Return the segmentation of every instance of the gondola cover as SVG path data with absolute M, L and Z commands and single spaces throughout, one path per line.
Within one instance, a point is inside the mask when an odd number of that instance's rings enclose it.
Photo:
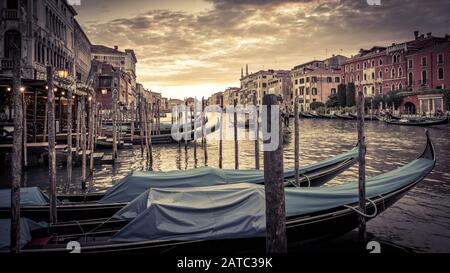
M 257 237 L 265 235 L 265 202 L 264 185 L 244 183 L 240 184 L 212 186 L 208 187 L 151 189 L 142 194 L 136 199 L 117 213 L 113 218 L 132 220 L 111 239 L 116 242 L 134 242 L 150 240 L 173 240 L 177 241 L 206 239 L 210 240 L 219 239 Z M 286 217 L 300 216 L 358 203 L 358 183 L 354 182 L 337 186 L 322 188 L 286 188 Z M 390 172 L 368 179 L 366 189 L 367 197 L 372 198 L 395 191 L 419 181 L 432 170 L 436 162 L 432 159 L 421 157 L 404 166 Z
M 264 170 L 226 170 L 209 167 L 201 167 L 203 168 L 192 169 L 185 171 L 153 172 L 144 172 L 136 171 L 130 174 L 108 190 L 99 202 L 104 203 L 129 202 L 145 191 L 151 188 L 178 188 L 207 186 L 222 185 L 240 183 L 247 183 L 260 184 L 264 183 Z M 355 148 L 351 150 L 326 160 L 300 168 L 299 173 L 302 174 L 324 168 L 346 160 L 357 158 L 359 149 Z M 287 170 L 284 177 L 294 177 L 294 170 Z
M 49 202 L 49 197 L 37 187 L 30 187 L 26 188 L 21 188 L 20 200 L 21 206 L 46 206 Z M 11 205 L 11 192 L 9 188 L 4 190 L 0 190 L 0 208 L 9 208 Z
M 24 247 L 27 243 L 31 241 L 32 237 L 30 232 L 37 229 L 48 227 L 48 224 L 41 222 L 38 223 L 26 218 L 20 218 L 20 248 Z M 10 219 L 0 219 L 0 249 L 8 249 L 10 246 L 10 228 L 11 224 Z

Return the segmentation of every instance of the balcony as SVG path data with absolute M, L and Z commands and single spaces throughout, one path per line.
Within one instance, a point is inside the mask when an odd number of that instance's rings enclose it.
M 0 70 L 11 70 L 13 67 L 13 63 L 12 59 L 1 59 L 0 65 Z
M 19 14 L 18 10 L 14 9 L 4 9 L 3 12 L 3 19 L 6 20 L 18 20 L 19 18 Z

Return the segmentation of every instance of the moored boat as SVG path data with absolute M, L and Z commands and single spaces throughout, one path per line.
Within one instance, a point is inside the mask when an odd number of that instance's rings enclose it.
M 420 126 L 425 127 L 429 126 L 447 124 L 448 122 L 448 118 L 446 117 L 444 118 L 426 118 L 410 119 L 390 120 L 386 120 L 384 121 L 388 124 L 394 125 L 415 126 Z
M 44 253 L 67 252 L 72 250 L 66 248 L 68 241 L 79 241 L 82 253 L 141 252 L 194 251 L 198 252 L 263 251 L 265 242 L 265 195 L 263 186 L 251 184 L 238 184 L 233 185 L 180 189 L 150 189 L 114 216 L 114 219 L 99 219 L 95 222 L 80 223 L 79 232 L 63 234 L 62 228 L 56 225 L 41 229 L 41 233 L 32 235 L 30 229 L 28 239 L 22 249 L 22 253 Z M 285 190 L 286 202 L 286 223 L 287 237 L 290 243 L 296 242 L 313 241 L 342 235 L 357 227 L 361 213 L 358 209 L 358 181 L 332 187 L 309 189 L 289 188 Z M 427 134 L 427 145 L 422 155 L 412 162 L 392 171 L 368 179 L 366 187 L 367 209 L 365 216 L 370 221 L 391 206 L 427 176 L 434 168 L 436 160 L 433 146 Z M 86 229 L 90 223 L 92 229 Z

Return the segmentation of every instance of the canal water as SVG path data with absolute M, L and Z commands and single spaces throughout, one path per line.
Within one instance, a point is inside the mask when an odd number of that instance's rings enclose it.
M 450 125 L 442 125 L 430 128 L 430 133 L 437 152 L 437 165 L 432 173 L 398 202 L 384 213 L 368 223 L 368 230 L 376 240 L 416 252 L 450 252 Z M 372 176 L 392 170 L 413 160 L 421 154 L 426 143 L 424 128 L 389 125 L 379 121 L 366 121 L 367 152 L 367 175 Z M 314 120 L 302 119 L 301 123 L 300 154 L 301 166 L 306 165 L 323 160 L 351 149 L 357 143 L 356 122 L 341 120 Z M 132 149 L 119 151 L 120 161 L 116 166 L 106 165 L 95 166 L 95 176 L 89 184 L 89 192 L 104 191 L 133 170 L 143 170 L 147 164 L 141 156 L 139 145 Z M 180 149 L 177 144 L 154 146 L 154 171 L 183 170 L 204 166 L 203 149 L 198 141 L 198 162 L 194 160 L 193 144 L 189 145 L 186 153 L 183 143 Z M 29 169 L 24 176 L 27 186 L 38 186 L 44 190 L 48 189 L 48 169 L 42 166 Z M 250 141 L 239 141 L 239 164 L 241 169 L 255 168 L 254 143 Z M 234 169 L 234 141 L 223 141 L 224 168 Z M 357 164 L 327 184 L 328 187 L 357 180 Z M 284 160 L 286 168 L 294 168 L 294 135 L 292 134 L 285 146 Z M 208 166 L 218 167 L 218 143 L 210 140 L 207 145 Z M 81 192 L 80 167 L 73 170 L 74 178 L 69 192 Z M 64 191 L 66 183 L 66 167 L 58 166 L 58 191 Z M 0 178 L 0 188 L 8 187 L 10 179 L 3 174 Z M 264 158 L 261 153 L 261 165 Z

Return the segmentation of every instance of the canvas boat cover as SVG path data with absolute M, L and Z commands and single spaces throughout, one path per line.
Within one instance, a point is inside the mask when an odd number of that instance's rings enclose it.
M 240 183 L 245 183 L 260 184 L 264 183 L 264 170 L 226 170 L 209 167 L 202 168 L 192 169 L 185 171 L 153 172 L 144 172 L 136 171 L 130 174 L 108 190 L 99 202 L 102 203 L 111 203 L 130 202 L 145 191 L 151 188 L 174 188 L 195 187 L 221 185 Z M 299 169 L 299 173 L 304 174 L 310 172 L 348 160 L 356 158 L 359 150 L 355 148 L 351 150 L 327 160 L 322 161 Z M 296 170 L 287 170 L 284 175 L 287 177 L 293 177 Z
M 43 206 L 47 205 L 49 201 L 49 197 L 37 187 L 31 187 L 27 188 L 20 188 L 20 198 L 21 206 Z M 0 190 L 0 208 L 10 208 L 11 204 L 11 192 L 9 188 L 4 190 Z
M 27 243 L 31 241 L 32 237 L 31 235 L 31 231 L 41 228 L 44 228 L 48 226 L 45 222 L 40 222 L 38 223 L 26 218 L 20 218 L 20 247 L 23 248 Z M 10 226 L 11 224 L 10 219 L 0 219 L 0 249 L 8 249 L 10 246 Z
M 174 240 L 179 241 L 190 240 L 239 238 L 263 236 L 265 232 L 265 209 L 264 186 L 246 183 L 241 184 L 191 188 L 179 188 L 151 189 L 142 194 L 135 200 L 118 212 L 113 218 L 132 220 L 110 240 L 117 242 L 133 242 L 151 240 Z M 358 202 L 358 186 L 356 182 L 324 188 L 286 188 L 286 216 L 300 216 L 335 208 Z M 392 192 L 417 181 L 431 172 L 434 166 L 434 160 L 420 158 L 396 170 L 368 179 L 366 189 L 367 197 L 371 198 Z

